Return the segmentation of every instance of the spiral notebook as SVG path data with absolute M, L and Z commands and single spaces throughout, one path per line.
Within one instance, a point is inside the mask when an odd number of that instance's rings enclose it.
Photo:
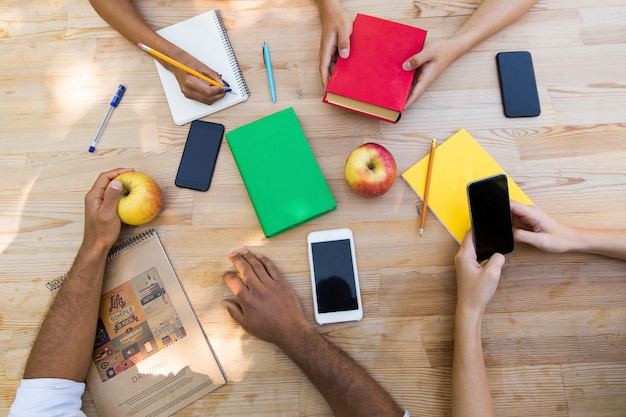
M 87 383 L 100 417 L 137 415 L 169 416 L 226 383 L 223 373 L 154 229 L 150 229 L 112 248 L 107 259 L 94 350 L 87 379 Z
M 229 84 L 235 94 L 227 93 L 225 97 L 210 105 L 186 98 L 181 91 L 176 76 L 155 60 L 156 65 L 175 124 L 181 125 L 240 103 L 248 99 L 250 93 L 238 63 L 220 14 L 218 10 L 212 10 L 158 30 L 158 34 L 187 52 L 221 75 L 223 80 Z

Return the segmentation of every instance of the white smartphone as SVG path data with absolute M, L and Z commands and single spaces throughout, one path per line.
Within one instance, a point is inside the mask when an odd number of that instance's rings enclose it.
M 363 313 L 353 235 L 351 230 L 344 228 L 330 230 L 311 232 L 307 238 L 313 295 L 315 321 L 321 325 L 331 323 L 362 320 Z

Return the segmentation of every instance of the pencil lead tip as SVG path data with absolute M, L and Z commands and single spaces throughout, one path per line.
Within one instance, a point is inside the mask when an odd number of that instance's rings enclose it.
M 420 237 L 422 237 L 424 229 L 420 229 Z

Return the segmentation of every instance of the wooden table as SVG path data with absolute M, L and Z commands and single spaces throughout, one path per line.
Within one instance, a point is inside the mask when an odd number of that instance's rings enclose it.
M 313 0 L 298 2 L 208 1 L 198 2 L 137 0 L 136 4 L 154 27 L 163 27 L 215 7 L 220 9 L 252 94 L 248 101 L 206 118 L 232 129 L 284 108 L 294 107 L 339 206 L 336 211 L 276 237 L 264 238 L 228 146 L 222 147 L 211 189 L 205 193 L 175 188 L 174 179 L 188 129 L 172 121 L 152 58 L 141 52 L 105 24 L 85 1 L 28 0 L 0 5 L 0 147 L 0 277 L 0 414 L 8 411 L 39 325 L 53 295 L 44 284 L 67 271 L 72 262 L 83 233 L 83 197 L 100 172 L 120 166 L 133 167 L 157 179 L 165 195 L 163 214 L 146 227 L 123 227 L 122 239 L 155 226 L 230 382 L 183 411 L 179 415 L 260 416 L 330 416 L 326 403 L 301 371 L 279 349 L 246 334 L 219 305 L 220 299 L 233 297 L 221 279 L 229 251 L 246 246 L 272 257 L 298 295 L 308 319 L 314 324 L 305 235 L 314 230 L 349 226 L 354 231 L 365 315 L 363 321 L 314 327 L 355 358 L 414 416 L 449 416 L 455 281 L 453 257 L 459 246 L 432 214 L 428 214 L 425 236 L 419 239 L 415 192 L 399 177 L 389 193 L 375 200 L 355 196 L 343 179 L 343 164 L 351 149 L 371 140 L 386 146 L 396 157 L 399 174 L 428 153 L 431 138 L 443 140 L 465 127 L 537 204 L 560 221 L 581 226 L 626 228 L 626 1 L 542 0 L 521 20 L 468 53 L 445 72 L 395 126 L 373 120 L 321 103 L 323 92 L 318 73 L 319 17 Z M 491 388 L 499 416 L 626 416 L 626 263 L 589 255 L 554 255 L 520 245 L 508 258 L 498 290 L 484 317 L 483 340 Z M 479 1 L 359 1 L 343 2 L 350 15 L 362 12 L 427 28 L 431 40 L 451 35 L 466 19 Z M 503 50 L 529 50 L 533 54 L 542 108 L 541 117 L 510 119 L 503 117 L 494 56 Z M 86 152 L 119 82 L 127 86 L 126 94 L 109 122 L 96 153 Z M 271 103 L 261 51 L 263 40 L 271 44 L 278 100 Z M 97 415 L 88 391 L 83 398 L 87 415 Z

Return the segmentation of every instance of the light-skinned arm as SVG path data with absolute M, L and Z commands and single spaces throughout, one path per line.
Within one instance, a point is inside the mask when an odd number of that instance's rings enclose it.
M 319 70 L 323 86 L 326 87 L 335 62 L 338 56 L 345 59 L 349 56 L 350 50 L 350 36 L 352 32 L 352 20 L 345 11 L 341 5 L 339 0 L 316 0 L 320 13 L 322 25 L 322 30 L 319 53 L 320 59 Z
M 511 201 L 511 208 L 514 230 L 514 236 L 516 241 L 534 246 L 544 251 L 556 253 L 574 252 L 581 253 L 590 253 L 618 259 L 626 260 L 626 229 L 599 229 L 572 227 L 559 223 L 536 206 L 531 206 Z
M 101 174 L 85 197 L 85 227 L 83 241 L 66 279 L 53 301 L 43 322 L 28 359 L 24 373 L 24 379 L 41 378 L 60 378 L 82 382 L 86 378 L 93 349 L 106 258 L 109 250 L 119 236 L 121 223 L 116 210 L 121 194 L 122 184 L 113 178 L 131 169 L 116 169 Z
M 451 401 L 452 417 L 486 417 L 495 416 L 495 410 L 489 389 L 482 348 L 481 332 L 482 318 L 486 307 L 496 291 L 505 259 L 503 255 L 496 253 L 482 266 L 477 260 L 471 229 L 466 233 L 460 248 L 455 257 L 455 261 L 457 284 L 457 302 L 455 318 L 453 365 L 452 374 L 452 397 Z
M 387 417 L 402 416 L 403 412 L 390 396 L 363 368 L 358 365 L 345 353 L 327 341 L 306 320 L 297 298 L 274 264 L 263 255 L 256 255 L 247 249 L 243 249 L 230 255 L 230 259 L 236 268 L 236 272 L 228 271 L 224 273 L 223 278 L 236 297 L 239 303 L 224 299 L 223 304 L 231 316 L 236 321 L 249 333 L 261 339 L 275 344 L 285 352 L 302 370 L 317 388 L 328 403 L 335 417 Z
M 416 84 L 408 97 L 405 109 L 414 104 L 430 84 L 451 64 L 467 52 L 486 39 L 490 37 L 517 20 L 523 15 L 535 4 L 537 0 L 484 0 L 473 14 L 452 37 L 431 42 L 427 41 L 422 51 L 407 60 L 403 65 L 404 70 L 418 69 Z
M 223 81 L 219 74 L 183 50 L 166 40 L 155 32 L 144 20 L 130 0 L 90 0 L 91 5 L 102 18 L 113 28 L 130 41 L 135 46 L 142 43 L 207 76 L 216 81 Z M 210 85 L 196 77 L 164 61 L 158 60 L 161 64 L 175 75 L 181 90 L 185 97 L 208 104 L 211 104 L 224 97 L 226 87 Z

